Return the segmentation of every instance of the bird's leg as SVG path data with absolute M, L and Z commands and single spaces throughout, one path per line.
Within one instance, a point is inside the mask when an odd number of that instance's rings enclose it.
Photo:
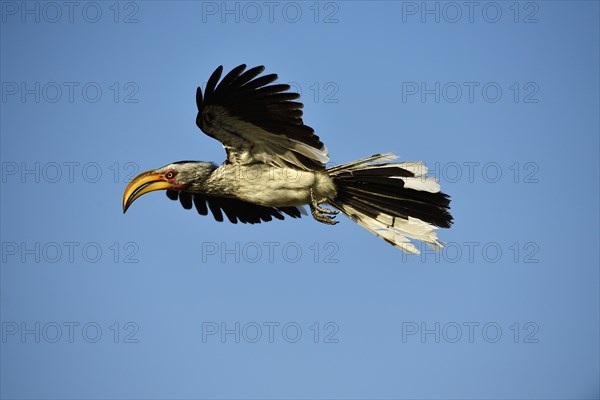
M 311 201 L 310 205 L 311 213 L 314 219 L 320 222 L 327 224 L 333 225 L 339 222 L 334 220 L 335 217 L 338 213 L 338 211 L 332 210 L 319 206 L 319 203 L 322 202 L 315 198 L 312 187 L 310 190 Z

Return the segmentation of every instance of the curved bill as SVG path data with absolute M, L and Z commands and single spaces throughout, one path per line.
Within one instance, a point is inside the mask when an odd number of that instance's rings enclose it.
M 164 179 L 161 173 L 157 173 L 154 169 L 146 172 L 142 173 L 132 180 L 126 188 L 123 197 L 123 213 L 125 213 L 132 203 L 141 196 L 145 194 L 153 191 L 172 188 L 172 185 Z

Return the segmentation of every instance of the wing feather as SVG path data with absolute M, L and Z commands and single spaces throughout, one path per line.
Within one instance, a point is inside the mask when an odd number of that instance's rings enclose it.
M 167 190 L 166 193 L 168 198 L 175 201 L 179 199 L 180 202 L 185 209 L 191 209 L 193 204 L 200 215 L 208 215 L 209 209 L 217 222 L 224 222 L 224 214 L 230 222 L 236 224 L 237 222 L 255 224 L 263 222 L 268 222 L 274 219 L 284 220 L 284 214 L 292 218 L 300 218 L 304 212 L 300 208 L 294 207 L 267 207 L 243 201 L 238 199 L 210 196 L 198 193 L 191 193 L 174 190 Z
M 211 75 L 207 83 L 205 90 L 205 98 L 210 98 L 215 90 L 216 85 L 218 81 L 219 80 L 223 70 L 223 66 L 219 66 Z M 200 110 L 200 105 L 199 107 L 199 112 Z
M 323 170 L 328 160 L 327 150 L 312 128 L 303 123 L 302 103 L 296 100 L 301 96 L 297 93 L 289 92 L 290 86 L 286 84 L 271 84 L 277 80 L 277 74 L 260 75 L 264 70 L 264 66 L 259 66 L 246 70 L 246 65 L 242 64 L 229 72 L 220 80 L 223 70 L 222 66 L 218 67 L 209 78 L 204 93 L 198 88 L 196 96 L 198 111 L 196 122 L 199 128 L 208 135 L 222 142 L 227 152 L 227 162 L 241 164 L 260 162 L 278 166 L 290 166 L 308 170 Z
M 235 82 L 235 85 L 239 87 L 247 83 L 258 76 L 259 75 L 263 72 L 264 72 L 265 68 L 264 66 L 258 66 L 250 69 L 241 74 Z

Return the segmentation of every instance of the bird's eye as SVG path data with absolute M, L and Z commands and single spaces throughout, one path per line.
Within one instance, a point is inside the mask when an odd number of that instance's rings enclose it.
M 175 175 L 174 172 L 170 171 L 165 175 L 167 179 L 171 179 L 174 178 Z

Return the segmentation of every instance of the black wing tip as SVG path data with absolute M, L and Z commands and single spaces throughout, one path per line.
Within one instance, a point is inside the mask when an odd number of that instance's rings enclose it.
M 179 195 L 178 191 L 169 189 L 170 190 L 166 190 L 166 196 L 171 200 L 178 200 Z
M 224 69 L 223 66 L 224 65 L 219 65 L 213 72 L 210 77 L 209 80 L 209 82 L 207 82 L 207 86 L 206 88 L 208 91 L 208 83 L 210 83 L 210 81 L 214 81 L 214 84 L 216 84 L 221 77 L 222 74 Z
M 220 78 L 222 74 L 223 70 L 223 66 L 219 65 L 213 72 L 209 78 L 205 88 L 205 98 L 207 99 L 211 96 L 214 91 L 216 87 L 216 85 Z
M 198 193 L 194 194 L 170 189 L 166 191 L 167 197 L 172 200 L 179 200 L 184 209 L 188 210 L 195 206 L 198 213 L 203 216 L 208 215 L 209 210 L 217 222 L 225 222 L 225 217 L 233 224 L 243 223 L 252 225 L 275 220 L 285 220 L 285 216 L 293 218 L 301 218 L 302 214 L 298 207 L 267 207 L 245 202 L 241 200 L 225 198 L 210 198 Z
M 301 218 L 302 214 L 299 208 L 297 207 L 278 207 L 277 210 L 284 213 L 290 217 L 293 218 Z

